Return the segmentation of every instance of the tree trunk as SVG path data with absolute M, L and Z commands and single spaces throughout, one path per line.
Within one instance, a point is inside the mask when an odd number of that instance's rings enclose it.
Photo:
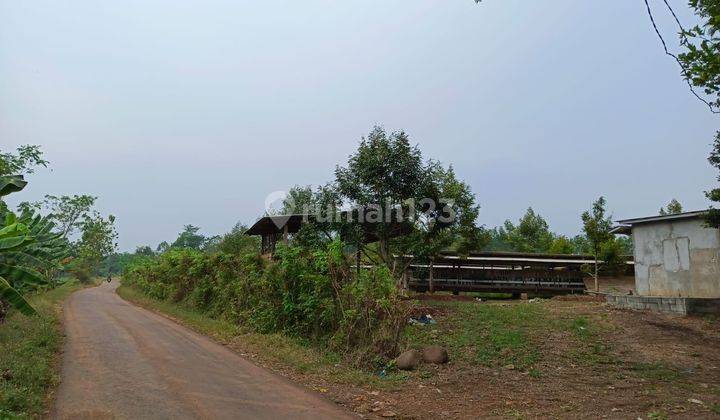
M 594 276 L 594 281 L 595 291 L 598 292 L 599 292 L 598 272 L 598 259 L 596 255 L 595 259 Z
M 434 278 L 433 259 L 430 260 L 429 269 L 429 293 L 434 293 Z
M 379 251 L 380 257 L 383 261 L 382 262 L 389 266 L 390 264 L 390 257 L 388 249 L 388 240 L 384 238 L 383 238 L 379 240 Z

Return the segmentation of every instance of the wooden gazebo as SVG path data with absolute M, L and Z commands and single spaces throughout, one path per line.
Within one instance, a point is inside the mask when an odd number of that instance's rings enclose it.
M 278 240 L 282 239 L 287 244 L 289 234 L 293 234 L 298 232 L 304 222 L 308 221 L 311 216 L 304 214 L 293 214 L 289 215 L 266 216 L 261 218 L 252 226 L 245 233 L 252 236 L 261 236 L 262 240 L 261 245 L 261 254 L 272 254 L 275 250 L 276 245 Z

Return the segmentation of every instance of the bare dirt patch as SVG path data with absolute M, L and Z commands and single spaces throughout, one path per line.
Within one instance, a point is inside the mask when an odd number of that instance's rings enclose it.
M 418 370 L 405 374 L 404 379 L 386 388 L 370 387 L 338 394 L 335 398 L 362 416 L 375 417 L 380 413 L 393 413 L 402 418 L 601 418 L 714 418 L 720 416 L 720 336 L 718 320 L 618 310 L 596 302 L 561 301 L 552 299 L 538 303 L 514 302 L 479 305 L 463 302 L 437 302 L 445 310 L 436 314 L 437 326 L 410 326 L 422 331 L 420 338 L 411 336 L 410 346 L 435 339 L 450 348 L 451 363 L 443 366 L 422 365 Z M 483 306 L 498 306 L 477 319 L 478 324 L 465 324 L 457 318 Z M 455 342 L 443 342 L 443 336 L 452 335 Z M 474 335 L 484 338 L 477 341 L 467 338 Z M 534 308 L 527 312 L 521 306 Z M 474 329 L 459 331 L 473 325 Z M 483 340 L 491 341 L 488 347 Z

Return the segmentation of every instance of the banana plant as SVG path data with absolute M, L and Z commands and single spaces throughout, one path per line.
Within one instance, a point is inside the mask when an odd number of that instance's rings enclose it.
M 56 225 L 53 221 L 52 215 L 44 216 L 37 214 L 32 210 L 27 210 L 18 218 L 19 222 L 25 224 L 33 241 L 20 250 L 10 252 L 6 257 L 17 265 L 21 265 L 25 267 L 31 267 L 43 273 L 48 280 L 54 279 L 54 274 L 63 268 L 63 262 L 67 261 L 70 254 L 70 244 L 61 232 L 55 231 Z M 0 257 L 0 264 L 4 261 Z
M 26 224 L 18 221 L 16 215 L 8 210 L 3 205 L 5 214 L 0 227 L 0 300 L 4 300 L 21 312 L 27 315 L 37 314 L 35 310 L 22 295 L 19 291 L 32 285 L 45 284 L 45 278 L 33 269 L 7 263 L 8 257 L 13 253 L 21 252 L 29 248 L 35 241 L 30 229 Z M 27 185 L 22 176 L 0 176 L 0 200 L 8 194 L 22 190 Z
M 44 280 L 39 274 L 33 270 L 11 265 L 0 263 L 0 298 L 6 301 L 21 312 L 27 315 L 32 315 L 36 313 L 35 309 L 31 306 L 18 290 L 19 286 L 32 283 L 41 284 Z M 27 226 L 21 223 L 17 222 L 14 214 L 10 212 L 5 216 L 4 226 L 0 231 L 0 258 L 3 258 L 11 252 L 21 250 L 25 247 L 29 246 L 34 240 L 30 234 Z

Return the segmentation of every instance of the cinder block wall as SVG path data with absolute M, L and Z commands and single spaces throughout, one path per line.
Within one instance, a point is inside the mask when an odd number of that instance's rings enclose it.
M 702 219 L 691 219 L 643 224 L 634 226 L 632 230 L 634 246 L 636 292 L 642 296 L 713 298 L 720 298 L 720 230 L 705 227 Z

